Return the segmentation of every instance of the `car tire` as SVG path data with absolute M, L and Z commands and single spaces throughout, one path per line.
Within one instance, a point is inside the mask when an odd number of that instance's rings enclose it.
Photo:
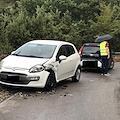
M 79 66 L 76 71 L 74 76 L 72 78 L 73 83 L 74 82 L 78 82 L 80 80 L 81 72 L 81 68 Z
M 113 69 L 114 65 L 114 61 L 112 60 L 110 63 L 109 69 Z
M 54 73 L 50 73 L 47 79 L 46 84 L 44 88 L 45 92 L 46 91 L 54 90 L 56 87 L 56 83 L 57 85 Z

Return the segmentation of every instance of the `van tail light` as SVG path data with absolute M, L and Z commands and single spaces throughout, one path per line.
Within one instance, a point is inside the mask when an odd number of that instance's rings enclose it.
M 79 51 L 79 55 L 82 56 L 82 52 L 83 46 L 82 46 Z

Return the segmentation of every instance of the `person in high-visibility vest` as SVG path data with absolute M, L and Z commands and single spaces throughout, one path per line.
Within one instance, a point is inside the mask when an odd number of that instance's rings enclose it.
M 109 47 L 109 43 L 106 41 L 104 41 L 100 43 L 100 52 L 102 63 L 101 75 L 110 76 L 110 74 L 108 72 L 108 59 L 110 58 Z

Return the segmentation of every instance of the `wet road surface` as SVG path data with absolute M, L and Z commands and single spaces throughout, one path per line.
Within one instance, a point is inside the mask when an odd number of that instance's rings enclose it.
M 101 76 L 100 73 L 95 70 L 82 71 L 80 81 L 77 83 L 72 83 L 71 80 L 67 80 L 58 84 L 56 92 L 43 92 L 40 90 L 21 90 L 10 99 L 0 104 L 0 120 L 120 120 L 120 63 L 116 63 L 114 69 L 110 71 L 111 75 L 110 77 Z

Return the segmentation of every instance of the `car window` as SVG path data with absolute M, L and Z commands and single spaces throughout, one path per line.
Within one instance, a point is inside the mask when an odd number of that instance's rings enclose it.
M 68 56 L 69 56 L 75 53 L 75 51 L 73 47 L 74 46 L 69 45 L 67 46 Z
M 86 46 L 84 47 L 83 48 L 82 53 L 99 53 L 100 49 L 101 48 L 97 47 Z
M 28 43 L 24 45 L 17 50 L 13 55 L 21 56 L 30 57 L 34 57 L 47 58 L 51 58 L 55 50 L 56 46 L 54 45 L 40 44 L 39 44 Z
M 59 60 L 59 56 L 63 55 L 67 57 L 75 53 L 75 51 L 73 47 L 74 46 L 68 45 L 65 45 L 61 46 L 56 57 L 57 62 Z
M 57 62 L 59 60 L 59 56 L 63 55 L 66 56 L 67 54 L 67 50 L 65 46 L 61 46 L 57 54 L 56 58 Z

